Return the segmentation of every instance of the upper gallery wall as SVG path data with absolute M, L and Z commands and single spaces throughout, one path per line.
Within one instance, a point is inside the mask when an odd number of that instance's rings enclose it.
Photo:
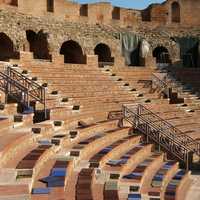
M 26 14 L 31 14 L 38 17 L 43 16 L 45 17 L 52 16 L 59 19 L 74 22 L 76 21 L 81 22 L 96 24 L 107 24 L 119 26 L 124 27 L 134 28 L 146 25 L 150 27 L 155 27 L 163 25 L 168 26 L 177 26 L 177 25 L 185 27 L 190 26 L 200 26 L 200 21 L 198 16 L 200 11 L 200 0 L 168 0 L 161 4 L 152 4 L 147 8 L 143 10 L 139 10 L 122 8 L 113 6 L 107 2 L 103 2 L 88 4 L 80 4 L 69 1 L 63 0 L 41 0 L 37 1 L 33 0 L 0 0 L 0 8 L 10 9 L 14 9 L 19 12 Z

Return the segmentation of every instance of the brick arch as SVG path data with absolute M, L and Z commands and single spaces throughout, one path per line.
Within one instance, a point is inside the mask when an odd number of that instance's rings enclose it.
M 71 34 L 69 35 L 62 35 L 61 33 L 61 36 L 55 40 L 55 35 L 53 34 L 51 35 L 50 36 L 50 42 L 52 45 L 50 46 L 53 46 L 53 51 L 60 53 L 60 49 L 64 42 L 70 41 L 70 40 L 75 42 L 78 43 L 81 48 L 84 55 L 88 54 L 87 53 L 87 49 L 86 44 L 87 44 L 85 40 L 86 39 L 80 38 L 81 37 L 74 35 L 76 34 L 72 35 Z
M 30 52 L 33 52 L 34 58 L 39 59 L 50 59 L 51 57 L 49 51 L 48 37 L 48 33 L 44 33 L 43 29 L 38 32 L 35 32 L 35 31 L 28 29 L 30 30 L 26 30 L 26 38 L 29 44 L 29 48 L 28 48 Z
M 173 41 L 169 39 L 170 40 L 163 40 L 162 42 L 158 42 L 155 40 L 153 40 L 150 42 L 151 46 L 151 52 L 153 56 L 153 51 L 156 47 L 161 46 L 165 47 L 168 50 L 170 58 L 171 58 L 172 63 L 177 61 L 180 60 L 180 48 L 178 44 Z
M 156 46 L 158 47 L 154 48 L 152 53 L 154 58 L 156 58 L 156 62 L 159 63 L 171 63 L 171 60 L 169 52 L 167 48 L 163 46 Z
M 121 53 L 121 44 L 119 40 L 108 39 L 104 38 L 98 38 L 95 40 L 93 40 L 93 47 L 92 52 L 89 53 L 94 53 L 94 50 L 97 45 L 101 43 L 107 45 L 110 49 L 112 58 L 113 57 L 116 55 L 122 54 Z
M 16 51 L 15 45 L 11 39 L 6 33 L 2 32 L 0 34 L 0 60 L 3 61 L 8 61 L 8 60 L 13 58 L 14 59 L 18 59 L 19 57 L 19 52 Z
M 98 61 L 101 62 L 112 62 L 113 58 L 112 60 L 112 55 L 111 48 L 109 47 L 110 46 L 104 43 L 98 43 L 94 49 L 94 54 L 97 55 L 98 55 Z
M 83 52 L 81 45 L 77 42 L 73 40 L 70 40 L 66 41 L 61 45 L 60 50 L 60 54 L 63 55 L 64 55 L 64 62 L 67 63 L 82 64 L 86 64 L 86 57 Z

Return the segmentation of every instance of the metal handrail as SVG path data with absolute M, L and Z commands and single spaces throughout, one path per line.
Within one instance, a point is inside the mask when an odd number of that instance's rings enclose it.
M 168 84 L 163 80 L 161 80 L 158 76 L 157 77 L 155 73 L 152 74 L 152 79 L 153 83 L 160 87 L 162 89 L 167 89 L 168 88 Z
M 45 103 L 45 88 L 41 86 L 40 85 L 29 78 L 20 73 L 16 70 L 10 67 L 7 67 L 7 68 L 6 72 L 8 76 L 12 79 L 16 80 L 21 83 L 24 87 L 28 89 L 29 93 L 30 96 L 38 101 L 43 104 Z M 39 91 L 38 95 L 34 94 L 33 95 L 34 91 Z
M 131 108 L 126 107 L 128 106 L 123 105 L 122 110 L 123 114 L 123 118 L 133 125 L 137 128 L 141 129 L 142 132 L 156 142 L 157 142 L 167 150 L 169 149 L 167 148 L 172 148 L 172 153 L 173 153 L 180 159 L 184 161 L 188 158 L 188 154 L 191 152 L 196 153 L 199 157 L 200 155 L 200 143 L 199 143 L 189 136 L 188 136 L 172 125 L 142 105 L 138 103 L 138 105 L 131 106 Z M 162 140 L 160 139 L 168 141 L 166 142 L 162 142 L 158 140 Z M 160 123 L 156 125 L 155 121 Z M 147 117 L 150 114 L 151 118 Z M 140 128 L 141 125 L 141 127 L 145 126 L 145 128 Z M 153 121 L 152 119 L 157 119 Z
M 0 89 L 8 95 L 11 95 L 16 98 L 16 100 L 21 102 L 21 98 L 20 100 L 18 95 L 21 94 L 22 102 L 28 106 L 29 106 L 29 97 L 39 102 L 44 105 L 45 117 L 45 119 L 47 115 L 46 110 L 46 92 L 45 88 L 41 86 L 32 80 L 22 74 L 14 69 L 10 67 L 6 67 L 5 71 L 4 72 L 0 72 Z

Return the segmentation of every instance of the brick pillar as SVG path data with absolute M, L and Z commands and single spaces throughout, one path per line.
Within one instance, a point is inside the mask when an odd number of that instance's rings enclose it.
M 98 69 L 98 56 L 96 55 L 87 55 L 86 60 L 87 58 L 86 62 L 87 60 L 87 66 L 90 67 L 94 67 L 92 68 L 97 67 Z
M 153 56 L 149 56 L 145 58 L 144 63 L 145 67 L 150 68 L 156 69 L 157 67 L 156 62 L 156 58 L 153 57 Z
M 20 51 L 20 61 L 30 61 L 34 59 L 33 57 L 33 53 L 32 52 Z
M 117 67 L 121 67 L 125 66 L 125 58 L 120 55 L 119 56 L 115 56 L 114 61 L 114 66 Z
M 50 54 L 52 55 L 52 63 L 58 64 L 62 64 L 63 66 L 64 62 L 64 55 L 63 55 L 56 53 L 54 53 Z

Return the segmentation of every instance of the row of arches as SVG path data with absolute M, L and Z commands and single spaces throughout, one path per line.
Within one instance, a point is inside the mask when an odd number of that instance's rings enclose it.
M 27 42 L 28 47 L 24 48 L 30 50 L 28 51 L 33 52 L 34 58 L 39 59 L 46 59 L 50 60 L 51 56 L 49 51 L 49 47 L 47 38 L 47 34 L 40 31 L 36 34 L 34 31 L 28 30 L 26 32 Z M 60 48 L 59 53 L 64 56 L 64 62 L 67 63 L 82 64 L 86 64 L 86 56 L 81 46 L 78 42 L 72 40 L 68 40 L 63 43 Z M 19 52 L 16 50 L 12 40 L 4 33 L 0 33 L 0 61 L 7 61 L 10 59 L 19 59 Z M 102 43 L 98 43 L 94 49 L 94 55 L 98 55 L 98 59 L 99 63 L 113 63 L 114 61 L 110 47 L 106 44 Z M 184 66 L 190 66 L 194 67 L 198 65 L 199 59 L 199 43 L 195 44 L 195 46 L 191 48 L 186 52 L 182 55 L 181 60 L 182 58 Z M 157 46 L 153 51 L 153 57 L 155 57 L 157 63 L 171 63 L 171 60 L 169 52 L 167 48 L 163 46 Z M 139 48 L 138 48 L 131 53 L 131 66 L 140 66 Z
M 48 61 L 51 57 L 49 50 L 47 38 L 47 35 L 41 31 L 37 33 L 33 32 L 35 31 L 27 30 L 29 31 L 26 31 L 27 40 L 29 45 L 29 51 L 33 52 L 34 58 L 37 59 L 48 59 Z M 60 54 L 64 56 L 64 63 L 85 64 L 86 62 L 86 56 L 83 51 L 81 46 L 76 42 L 72 40 L 70 40 L 63 43 L 60 49 Z M 11 58 L 17 58 L 19 57 L 19 53 L 15 51 L 13 43 L 11 39 L 4 33 L 0 33 L 0 60 L 3 61 L 7 61 Z M 94 49 L 94 54 L 99 56 L 98 57 L 98 61 L 100 62 L 104 62 L 108 63 L 110 62 L 114 62 L 114 60 L 112 56 L 111 50 L 109 46 L 103 43 L 99 43 Z M 156 57 L 157 64 L 158 63 L 170 62 L 169 52 L 166 48 L 161 46 L 154 49 L 153 54 L 153 56 Z M 135 51 L 131 54 L 131 65 L 135 66 L 139 65 L 139 61 L 134 59 L 134 58 L 139 57 L 139 52 L 137 51 L 139 50 Z
M 27 51 L 33 52 L 33 55 L 35 59 L 45 59 L 50 60 L 51 56 L 49 50 L 48 39 L 47 41 L 48 35 L 42 31 L 40 31 L 37 33 L 31 30 L 27 30 L 26 33 L 27 44 L 25 45 L 24 50 L 29 50 Z M 61 46 L 59 53 L 64 56 L 64 63 L 85 64 L 86 62 L 86 56 L 78 42 L 71 40 L 64 42 Z M 13 42 L 5 33 L 0 33 L 0 60 L 3 61 L 7 61 L 10 59 L 14 59 L 19 58 L 19 53 L 15 50 Z M 98 57 L 98 61 L 101 62 L 112 62 L 114 61 L 111 54 L 111 50 L 109 46 L 108 45 L 103 43 L 99 43 L 94 49 L 94 54 L 99 56 Z
M 86 64 L 86 55 L 83 54 L 82 48 L 78 43 L 72 40 L 70 40 L 65 42 L 64 42 L 61 47 L 60 52 L 61 55 L 64 55 L 64 62 L 66 63 L 85 64 Z M 98 55 L 98 62 L 101 63 L 106 62 L 104 63 L 109 63 L 114 62 L 114 60 L 111 55 L 111 50 L 109 46 L 103 43 L 100 43 L 95 47 L 94 52 L 95 55 Z

